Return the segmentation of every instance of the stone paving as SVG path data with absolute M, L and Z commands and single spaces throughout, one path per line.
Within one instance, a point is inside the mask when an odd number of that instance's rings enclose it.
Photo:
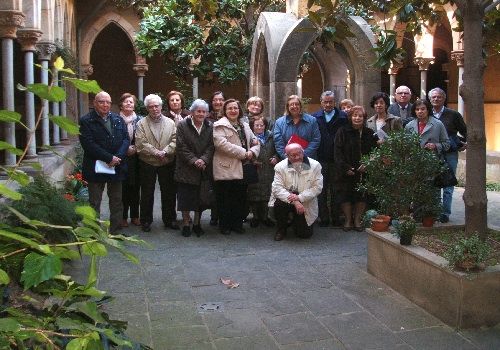
M 251 229 L 246 225 L 247 233 L 223 236 L 214 228 L 209 226 L 206 215 L 202 223 L 206 231 L 205 236 L 184 238 L 176 231 L 163 229 L 160 218 L 156 217 L 150 233 L 142 233 L 138 227 L 129 227 L 125 232 L 137 235 L 151 244 L 154 248 L 135 247 L 131 249 L 142 260 L 137 266 L 122 259 L 119 253 L 112 253 L 100 262 L 98 287 L 114 295 L 116 299 L 106 307 L 112 316 L 129 322 L 128 334 L 157 350 L 180 349 L 288 349 L 424 349 L 500 349 L 500 325 L 490 329 L 456 331 L 412 303 L 366 272 L 366 234 L 330 228 L 315 228 L 315 233 L 310 240 L 302 240 L 290 234 L 285 241 L 273 242 L 273 230 L 266 228 Z M 490 209 L 493 203 L 496 210 L 489 210 L 491 226 L 500 227 L 500 194 L 489 194 Z M 462 191 L 456 189 L 451 224 L 463 223 Z M 230 278 L 241 285 L 237 288 L 229 289 L 219 281 L 221 277 Z

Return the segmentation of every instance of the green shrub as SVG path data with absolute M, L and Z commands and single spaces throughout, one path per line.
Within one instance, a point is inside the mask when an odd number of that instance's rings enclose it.
M 458 239 L 456 243 L 453 245 L 445 252 L 444 257 L 449 261 L 449 265 L 452 266 L 462 265 L 468 270 L 467 266 L 471 268 L 477 267 L 487 259 L 490 253 L 490 246 L 486 243 L 482 241 L 477 233 L 476 233 L 469 237 L 464 236 Z M 467 265 L 463 263 L 468 263 L 471 265 Z
M 38 220 L 52 225 L 71 226 L 75 226 L 79 219 L 78 215 L 75 213 L 76 203 L 65 199 L 63 190 L 56 187 L 43 176 L 36 176 L 32 182 L 18 191 L 23 195 L 21 200 L 11 202 L 11 207 L 32 220 Z M 68 240 L 70 237 L 66 232 L 49 227 L 44 227 L 39 230 L 44 235 L 47 240 L 51 241 L 58 239 Z M 19 218 L 11 212 L 5 212 L 7 221 L 13 225 L 18 226 L 23 224 Z

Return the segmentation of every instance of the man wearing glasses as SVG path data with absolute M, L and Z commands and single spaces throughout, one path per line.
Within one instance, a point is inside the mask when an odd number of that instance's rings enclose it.
M 411 91 L 409 87 L 402 85 L 397 88 L 395 94 L 395 98 L 396 102 L 390 105 L 387 113 L 400 117 L 403 123 L 403 127 L 410 122 L 413 118 L 411 115 L 411 110 L 412 104 L 410 103 L 411 95 Z
M 126 125 L 120 115 L 110 112 L 111 104 L 111 96 L 106 92 L 102 91 L 95 96 L 94 103 L 94 110 L 80 118 L 80 142 L 84 151 L 82 170 L 84 179 L 88 182 L 89 202 L 99 216 L 103 190 L 106 185 L 109 199 L 110 225 L 109 232 L 113 233 L 119 229 L 123 214 L 122 199 L 122 181 L 126 178 L 127 167 L 125 159 L 129 144 L 129 138 Z

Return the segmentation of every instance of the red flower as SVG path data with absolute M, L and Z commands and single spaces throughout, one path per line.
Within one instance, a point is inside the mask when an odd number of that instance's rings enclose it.
M 65 193 L 63 196 L 65 199 L 71 202 L 74 202 L 75 201 L 75 197 L 71 194 L 69 193 Z

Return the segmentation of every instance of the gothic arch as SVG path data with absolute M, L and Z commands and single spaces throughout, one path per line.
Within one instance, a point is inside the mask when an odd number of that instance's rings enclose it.
M 83 31 L 84 35 L 82 39 L 80 51 L 80 60 L 81 64 L 90 64 L 90 55 L 92 46 L 96 38 L 103 29 L 111 23 L 115 24 L 125 32 L 135 50 L 134 40 L 136 29 L 123 17 L 119 14 L 111 10 L 97 18 L 87 26 L 86 30 Z M 139 55 L 135 52 L 136 57 Z
M 317 36 L 317 32 L 307 18 L 297 19 L 292 13 L 274 13 L 264 12 L 259 18 L 254 36 L 251 60 L 250 83 L 250 91 L 254 93 L 262 90 L 265 80 L 263 76 L 267 67 L 269 74 L 269 114 L 274 117 L 280 114 L 287 97 L 296 92 L 296 84 L 298 68 L 302 54 L 306 51 Z M 346 67 L 352 69 L 352 96 L 358 104 L 367 105 L 372 92 L 380 89 L 380 71 L 371 66 L 375 59 L 372 49 L 376 40 L 367 23 L 361 17 L 349 17 L 348 24 L 355 37 L 344 40 L 337 51 L 338 57 L 342 57 Z M 325 49 L 315 48 L 315 58 L 319 64 L 323 81 L 323 88 L 329 88 L 334 83 L 335 68 L 329 67 L 336 63 L 322 55 L 318 52 Z

